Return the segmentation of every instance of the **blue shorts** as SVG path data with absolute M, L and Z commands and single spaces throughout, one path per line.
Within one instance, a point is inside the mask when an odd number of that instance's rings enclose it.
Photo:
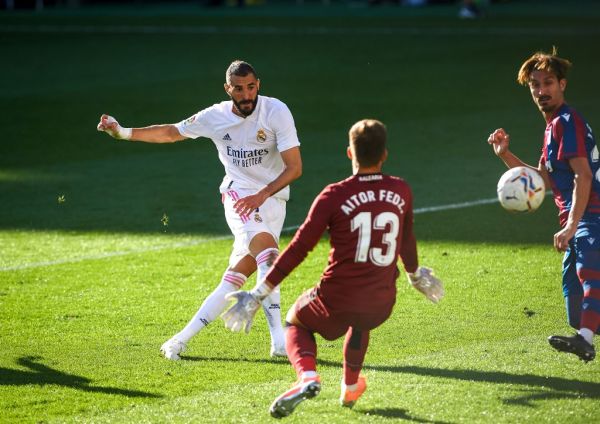
M 574 295 L 583 296 L 584 290 L 577 273 L 584 269 L 600 272 L 600 217 L 590 219 L 582 219 L 579 224 L 575 235 L 569 243 L 569 247 L 565 253 L 563 261 L 563 273 L 562 284 L 563 294 L 565 297 Z

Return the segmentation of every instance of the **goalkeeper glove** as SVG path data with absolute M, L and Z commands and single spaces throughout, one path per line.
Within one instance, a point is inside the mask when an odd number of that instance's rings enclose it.
M 441 280 L 435 277 L 432 268 L 420 267 L 413 273 L 407 273 L 408 279 L 413 287 L 425 295 L 428 299 L 434 303 L 438 303 L 444 295 L 444 289 Z
M 239 332 L 244 328 L 245 332 L 249 333 L 252 325 L 254 316 L 261 305 L 262 300 L 266 298 L 273 289 L 263 281 L 261 284 L 257 284 L 251 291 L 237 291 L 230 293 L 225 296 L 225 300 L 234 300 L 237 302 L 222 315 L 225 327 L 234 332 Z

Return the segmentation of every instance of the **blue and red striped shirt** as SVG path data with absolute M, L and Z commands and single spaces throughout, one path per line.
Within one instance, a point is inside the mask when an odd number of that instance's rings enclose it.
M 559 211 L 559 218 L 561 226 L 565 225 L 572 206 L 574 183 L 574 173 L 569 164 L 569 160 L 576 157 L 587 157 L 593 176 L 590 194 L 583 218 L 592 218 L 600 216 L 600 155 L 590 126 L 577 111 L 564 103 L 547 124 L 545 132 L 540 164 L 545 167 L 549 174 L 551 180 L 554 199 Z

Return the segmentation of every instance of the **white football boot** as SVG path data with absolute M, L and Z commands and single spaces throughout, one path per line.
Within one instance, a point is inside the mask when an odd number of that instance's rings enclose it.
M 181 359 L 179 354 L 185 351 L 187 347 L 186 344 L 174 338 L 171 338 L 162 345 L 160 349 L 160 353 L 167 359 L 175 361 Z

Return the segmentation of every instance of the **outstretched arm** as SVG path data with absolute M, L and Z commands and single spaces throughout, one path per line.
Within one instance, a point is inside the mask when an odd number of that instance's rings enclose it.
M 170 124 L 156 125 L 139 128 L 124 128 L 111 116 L 103 114 L 97 127 L 98 131 L 103 131 L 114 138 L 133 141 L 139 141 L 151 143 L 171 143 L 183 140 L 187 138 L 182 136 L 174 125 Z

